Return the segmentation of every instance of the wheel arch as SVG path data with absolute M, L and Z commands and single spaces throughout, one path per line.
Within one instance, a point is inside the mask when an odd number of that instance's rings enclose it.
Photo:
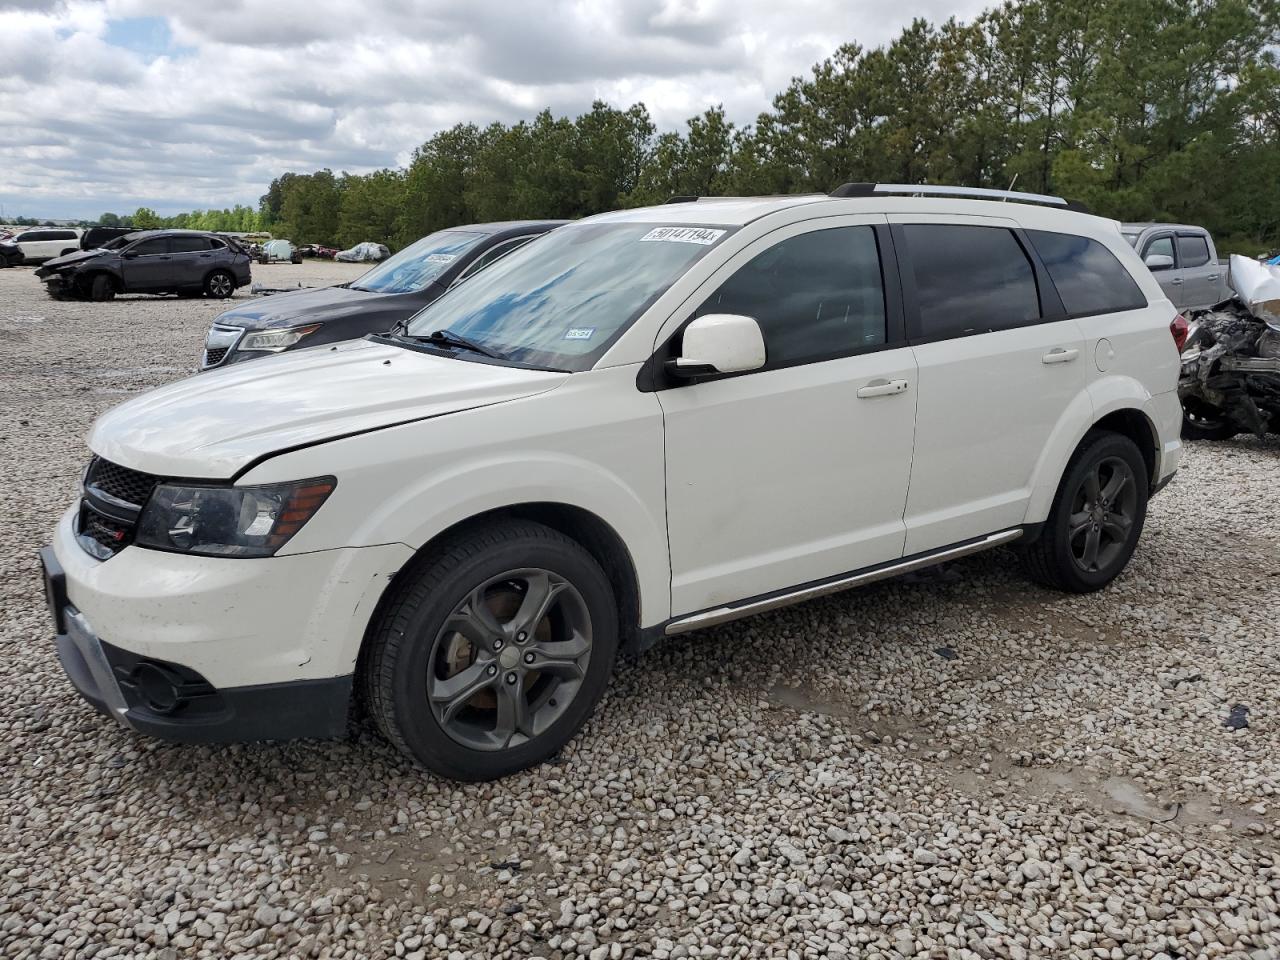
M 596 514 L 582 507 L 560 502 L 538 501 L 519 503 L 483 511 L 453 523 L 433 536 L 415 551 L 412 559 L 391 577 L 366 624 L 357 662 L 357 674 L 362 670 L 370 639 L 376 630 L 386 607 L 403 583 L 417 574 L 430 560 L 441 543 L 505 519 L 533 521 L 554 529 L 578 543 L 599 563 L 614 588 L 617 603 L 620 650 L 627 652 L 643 650 L 645 633 L 641 628 L 641 600 L 639 574 L 634 559 L 624 540 L 610 524 Z
M 75 281 L 77 285 L 82 287 L 86 293 L 93 283 L 96 277 L 100 275 L 108 277 L 111 282 L 114 292 L 118 294 L 126 292 L 123 279 L 119 273 L 114 270 L 104 267 L 95 267 L 95 268 L 76 274 Z

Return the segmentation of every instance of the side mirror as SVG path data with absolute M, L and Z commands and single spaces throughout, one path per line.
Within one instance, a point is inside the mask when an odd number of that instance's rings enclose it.
M 1172 256 L 1160 254 L 1149 254 L 1144 260 L 1145 265 L 1152 271 L 1164 270 L 1173 268 L 1175 264 L 1174 258 Z
M 754 318 L 731 314 L 709 314 L 694 319 L 684 329 L 680 356 L 666 362 L 666 372 L 674 377 L 689 378 L 717 373 L 727 374 L 757 370 L 764 366 L 767 358 L 765 343 L 758 323 Z
M 131 251 L 127 251 L 122 254 L 122 259 L 133 259 L 137 257 L 138 253 Z

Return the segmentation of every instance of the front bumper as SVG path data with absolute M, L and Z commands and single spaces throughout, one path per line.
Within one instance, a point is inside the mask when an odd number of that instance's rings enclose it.
M 173 741 L 217 742 L 338 736 L 345 732 L 355 663 L 366 625 L 390 577 L 412 553 L 401 545 L 327 551 L 257 560 L 194 557 L 129 547 L 104 562 L 88 556 L 75 540 L 70 510 L 56 530 L 53 545 L 41 551 L 47 600 L 54 618 L 58 658 L 72 684 L 90 704 L 128 728 Z

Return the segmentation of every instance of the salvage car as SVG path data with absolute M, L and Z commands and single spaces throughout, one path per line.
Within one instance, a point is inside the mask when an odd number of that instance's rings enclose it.
M 467 225 L 442 230 L 422 238 L 353 281 L 329 287 L 289 290 L 233 308 L 217 317 L 206 335 L 200 367 L 205 370 L 297 349 L 385 332 L 443 294 L 448 288 L 565 221 L 520 221 Z
M 1184 409 L 1183 438 L 1199 440 L 1226 440 L 1246 431 L 1260 438 L 1269 433 L 1280 433 L 1280 268 L 1260 264 L 1245 257 L 1233 256 L 1230 263 L 1236 291 L 1235 300 L 1199 317 L 1183 351 L 1179 390 Z
M 77 252 L 48 261 L 35 272 L 45 282 L 48 294 L 56 299 L 70 297 L 107 301 L 122 293 L 174 293 L 185 296 L 231 297 L 234 291 L 250 282 L 250 257 L 233 239 L 205 232 L 182 230 L 134 231 L 109 242 L 103 248 Z
M 489 780 L 548 759 L 578 731 L 607 687 L 617 652 L 1005 545 L 1020 545 L 1032 577 L 1061 591 L 1099 591 L 1122 572 L 1139 542 L 1149 497 L 1172 479 L 1181 459 L 1178 352 L 1188 327 L 1112 221 L 1073 211 L 1061 198 L 956 188 L 847 184 L 829 195 L 703 199 L 599 215 L 561 227 L 452 289 L 395 333 L 286 355 L 173 383 L 118 405 L 94 423 L 81 493 L 41 554 L 60 664 L 84 698 L 125 728 L 174 740 L 202 742 L 342 735 L 358 701 L 392 744 L 438 775 Z
M 1219 262 L 1213 239 L 1207 230 L 1197 226 L 1160 223 L 1128 223 L 1121 226 L 1126 239 L 1138 252 L 1172 303 L 1185 314 L 1207 310 L 1231 297 L 1227 267 Z
M 60 228 L 43 227 L 24 230 L 3 243 L 5 248 L 2 255 L 7 265 L 22 263 L 32 264 L 44 262 L 50 259 L 74 252 L 80 248 L 80 235 L 78 230 Z

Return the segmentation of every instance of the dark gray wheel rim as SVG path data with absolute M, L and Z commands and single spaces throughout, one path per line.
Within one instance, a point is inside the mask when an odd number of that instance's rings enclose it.
M 517 747 L 544 732 L 565 713 L 578 694 L 586 674 L 592 647 L 591 619 L 584 598 L 568 580 L 542 568 L 523 568 L 492 577 L 468 593 L 454 608 L 433 643 L 427 670 L 427 697 L 435 719 L 451 739 L 471 749 L 493 751 Z
M 1069 542 L 1073 560 L 1079 569 L 1092 574 L 1107 571 L 1121 556 L 1127 545 L 1137 516 L 1138 496 L 1136 477 L 1128 463 L 1119 457 L 1105 457 L 1092 466 L 1075 493 L 1069 523 Z
M 216 297 L 226 297 L 230 295 L 231 291 L 231 279 L 224 274 L 216 274 L 210 278 L 210 292 Z

